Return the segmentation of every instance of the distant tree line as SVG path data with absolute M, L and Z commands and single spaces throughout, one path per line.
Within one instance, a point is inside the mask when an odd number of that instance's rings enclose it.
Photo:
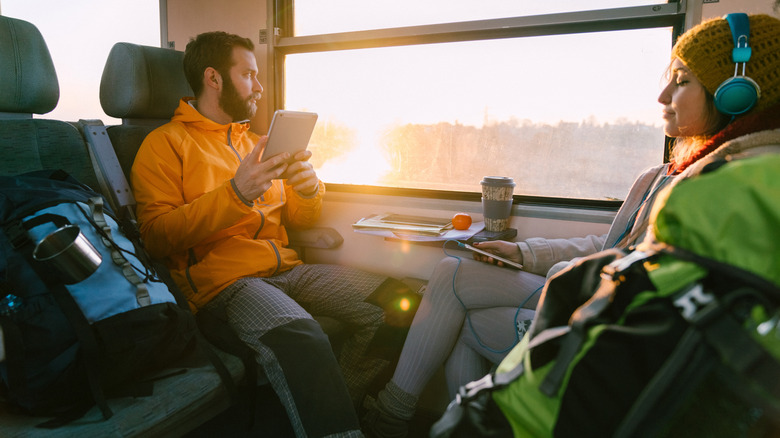
M 646 167 L 661 162 L 663 157 L 663 133 L 659 127 L 625 120 L 601 124 L 592 119 L 580 123 L 564 122 L 553 124 L 536 123 L 526 120 L 512 119 L 477 127 L 456 123 L 408 124 L 391 127 L 383 135 L 380 147 L 392 170 L 381 177 L 381 185 L 473 191 L 485 175 L 512 176 L 518 185 L 515 193 L 537 195 L 600 199 L 622 199 L 634 178 Z M 346 126 L 326 125 L 319 128 L 311 142 L 318 144 L 315 166 L 350 150 L 354 145 L 354 137 Z

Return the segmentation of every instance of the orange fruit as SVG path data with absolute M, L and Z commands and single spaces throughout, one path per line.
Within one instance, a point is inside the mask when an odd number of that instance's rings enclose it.
M 465 230 L 469 228 L 472 223 L 472 219 L 470 215 L 466 213 L 457 213 L 453 216 L 452 221 L 453 227 L 457 230 Z

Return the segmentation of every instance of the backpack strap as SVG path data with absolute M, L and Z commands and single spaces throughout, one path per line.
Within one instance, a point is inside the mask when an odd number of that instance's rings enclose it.
M 24 232 L 18 231 L 9 231 L 16 233 L 23 233 L 14 237 L 15 242 L 17 240 L 20 246 L 26 244 L 26 231 L 43 224 L 51 222 L 57 227 L 61 227 L 70 224 L 70 221 L 65 217 L 60 215 L 49 213 L 45 213 L 23 222 L 22 227 L 25 231 Z M 18 246 L 14 246 L 14 248 L 18 248 Z
M 715 351 L 724 364 L 738 375 L 745 376 L 754 381 L 764 390 L 776 399 L 775 403 L 777 408 L 780 401 L 780 382 L 778 382 L 778 371 L 780 364 L 776 358 L 770 354 L 757 342 L 750 336 L 743 326 L 739 324 L 735 318 L 728 314 L 724 314 L 708 322 L 703 329 L 704 339 Z
M 137 273 L 131 264 L 122 254 L 113 241 L 111 229 L 105 218 L 103 207 L 104 205 L 102 197 L 94 197 L 89 199 L 88 204 L 90 208 L 91 217 L 96 225 L 103 231 L 101 240 L 106 247 L 110 250 L 113 263 L 121 267 L 123 274 L 128 281 L 136 287 L 136 299 L 140 307 L 151 305 L 151 300 L 147 286 Z
M 5 365 L 7 377 L 6 382 L 8 389 L 14 393 L 21 394 L 26 394 L 25 397 L 29 397 L 28 393 L 27 386 L 22 384 L 25 367 L 22 359 L 24 354 L 23 339 L 22 333 L 17 324 L 9 317 L 9 313 L 3 312 L 0 316 L 0 328 L 2 328 L 2 333 L 5 351 Z
M 167 268 L 159 261 L 151 258 L 141 244 L 140 235 L 136 223 L 126 216 L 118 219 L 118 224 L 124 234 L 132 243 L 136 250 L 135 255 L 148 271 L 166 286 L 175 299 L 178 307 L 191 314 L 189 303 L 169 274 Z M 239 402 L 238 391 L 229 371 L 224 363 L 204 337 L 202 331 L 199 326 L 196 331 L 196 343 L 197 347 L 213 365 L 233 402 Z M 93 219 L 98 226 L 105 229 L 106 235 L 110 237 L 110 230 L 102 213 L 102 198 L 93 198 L 89 203 Z M 257 374 L 254 356 L 250 356 L 251 361 L 241 354 L 229 350 L 225 351 L 241 358 L 245 365 L 245 377 L 254 383 Z M 129 266 L 132 274 L 137 278 L 140 286 L 146 287 L 128 262 L 122 256 L 123 265 Z M 113 244 L 110 240 L 103 243 L 112 244 L 110 248 L 115 249 Z M 254 395 L 254 391 L 250 391 L 250 397 Z M 116 259 L 112 253 L 112 260 Z M 196 318 L 196 325 L 200 323 Z M 136 283 L 129 279 L 134 285 Z
M 5 382 L 7 389 L 16 394 L 24 394 L 23 397 L 29 398 L 29 392 L 24 384 L 25 367 L 22 359 L 24 355 L 24 345 L 22 332 L 11 316 L 20 310 L 21 302 L 9 284 L 8 275 L 9 268 L 6 254 L 0 253 L 0 296 L 0 328 L 2 332 L 2 340 L 4 351 Z M 12 247 L 24 246 L 26 233 L 18 221 L 5 224 L 2 231 L 4 235 L 0 235 L 0 239 L 6 239 Z
M 224 364 L 211 347 L 212 344 L 224 351 L 241 359 L 245 369 L 243 389 L 247 391 L 247 398 L 250 414 L 248 421 L 250 427 L 254 422 L 258 368 L 254 352 L 247 344 L 240 340 L 228 323 L 208 309 L 201 309 L 195 316 L 198 329 L 198 343 L 212 363 L 219 374 L 230 395 L 233 400 L 238 400 L 238 389 L 233 381 Z
M 100 380 L 102 374 L 99 368 L 99 358 L 97 341 L 87 319 L 63 284 L 59 283 L 51 283 L 45 280 L 55 299 L 70 322 L 80 343 L 87 379 L 95 402 L 102 412 L 104 419 L 112 418 L 113 413 L 108 405 Z M 41 427 L 47 427 L 54 428 L 83 416 L 90 407 L 85 406 L 81 409 L 75 408 L 68 416 L 68 413 L 51 422 L 44 423 Z M 33 268 L 44 278 L 45 273 L 39 265 Z
M 454 436 L 469 436 L 473 435 L 497 437 L 511 435 L 510 427 L 506 418 L 499 409 L 492 405 L 492 393 L 507 386 L 523 374 L 524 368 L 521 361 L 519 365 L 505 373 L 490 373 L 480 379 L 461 386 L 458 393 L 439 420 L 431 426 L 429 436 L 433 438 L 448 438 Z M 461 424 L 465 421 L 478 432 L 461 430 Z M 491 411 L 499 415 L 490 415 Z
M 602 269 L 602 279 L 593 297 L 575 311 L 570 320 L 570 331 L 560 334 L 568 334 L 563 340 L 554 365 L 542 382 L 539 387 L 540 392 L 552 398 L 558 392 L 571 363 L 579 352 L 586 337 L 588 328 L 592 322 L 612 303 L 618 285 L 623 282 L 623 274 L 635 264 L 643 262 L 656 253 L 652 252 L 634 251 L 624 257 L 616 259 Z
M 614 433 L 614 438 L 630 438 L 638 436 L 654 436 L 649 431 L 659 426 L 658 418 L 664 417 L 662 413 L 649 414 L 659 407 L 659 402 L 671 388 L 682 394 L 687 392 L 685 388 L 695 388 L 717 362 L 713 360 L 706 360 L 701 356 L 706 355 L 701 333 L 690 326 L 683 334 L 674 349 L 636 399 Z M 690 362 L 698 365 L 693 373 L 688 372 L 683 374 Z M 667 410 L 674 410 L 678 405 L 668 404 L 660 407 Z M 645 424 L 650 420 L 655 424 Z
M 684 317 L 694 326 L 701 331 L 707 343 L 714 348 L 722 361 L 737 374 L 748 376 L 754 380 L 773 396 L 780 400 L 780 388 L 777 377 L 780 364 L 776 358 L 767 352 L 765 348 L 758 343 L 727 309 L 728 304 L 748 297 L 766 302 L 771 309 L 780 309 L 780 287 L 760 276 L 734 265 L 725 263 L 678 248 L 666 247 L 664 251 L 680 259 L 694 262 L 705 267 L 712 272 L 717 272 L 738 280 L 741 287 L 729 293 L 724 300 L 713 300 L 691 315 L 682 312 Z
M 739 267 L 708 258 L 680 248 L 657 244 L 657 250 L 679 259 L 695 263 L 707 269 L 737 280 L 743 286 L 729 293 L 721 299 L 716 299 L 703 290 L 702 284 L 697 282 L 679 292 L 678 297 L 695 296 L 699 306 L 682 305 L 686 300 L 675 300 L 681 316 L 690 324 L 673 351 L 637 399 L 615 433 L 615 437 L 633 437 L 639 431 L 646 432 L 658 417 L 659 401 L 670 387 L 684 382 L 689 387 L 694 387 L 702 380 L 709 370 L 718 364 L 718 359 L 733 375 L 747 378 L 753 384 L 739 385 L 738 391 L 749 391 L 753 400 L 780 415 L 780 385 L 777 378 L 780 362 L 750 335 L 744 326 L 727 310 L 730 304 L 743 298 L 757 299 L 761 301 L 770 301 L 770 307 L 777 308 L 780 303 L 780 288 L 769 281 Z M 690 363 L 696 363 L 696 372 L 681 376 L 682 370 Z M 763 391 L 755 391 L 756 386 Z M 767 400 L 767 395 L 775 400 Z M 717 358 L 712 358 L 712 351 Z

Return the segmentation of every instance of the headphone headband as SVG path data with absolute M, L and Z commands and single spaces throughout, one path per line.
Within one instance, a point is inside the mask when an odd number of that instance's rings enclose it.
M 752 50 L 749 45 L 749 19 L 747 14 L 743 13 L 734 13 L 726 15 L 725 17 L 731 29 L 734 48 L 732 51 L 732 60 L 736 63 L 743 63 L 748 62 L 752 54 Z

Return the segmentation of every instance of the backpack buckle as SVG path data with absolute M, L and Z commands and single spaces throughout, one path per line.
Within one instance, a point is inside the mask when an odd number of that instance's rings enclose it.
M 705 290 L 703 286 L 700 282 L 696 282 L 683 290 L 673 301 L 674 306 L 678 309 L 682 317 L 689 322 L 700 325 L 710 320 L 721 312 L 717 300 L 713 294 Z
M 654 253 L 635 250 L 624 257 L 615 260 L 604 267 L 601 274 L 602 278 L 609 280 L 613 280 L 633 265 L 634 263 L 642 261 L 650 257 Z
M 26 230 L 23 226 L 21 221 L 15 221 L 4 226 L 4 230 L 9 239 L 11 245 L 15 250 L 19 250 L 27 244 L 31 242 Z
M 480 393 L 485 390 L 488 390 L 494 387 L 493 379 L 491 374 L 488 374 L 481 378 L 481 379 L 470 382 L 465 385 L 461 386 L 456 397 L 457 404 L 462 404 L 462 402 L 466 402 L 476 397 Z

